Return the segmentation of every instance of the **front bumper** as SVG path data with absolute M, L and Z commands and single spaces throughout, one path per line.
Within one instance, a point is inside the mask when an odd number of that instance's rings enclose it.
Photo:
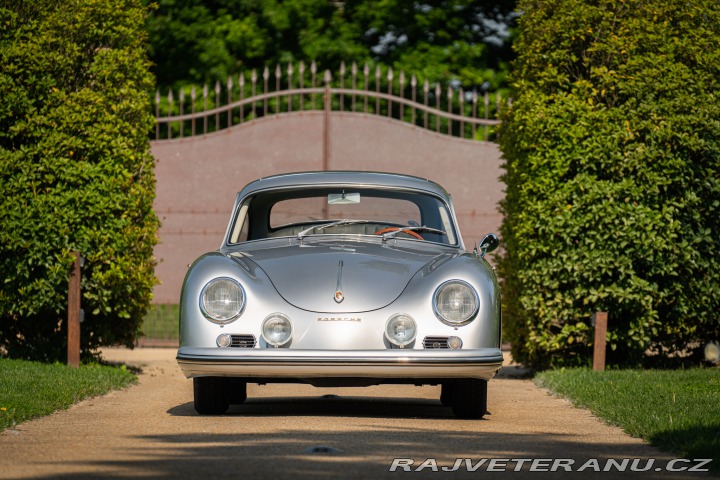
M 412 379 L 474 378 L 490 380 L 501 367 L 503 359 L 501 349 L 489 348 L 466 350 L 414 350 L 410 349 L 376 350 L 341 350 L 250 349 L 241 351 L 231 349 L 180 347 L 177 356 L 177 361 L 186 377 L 220 376 L 237 377 L 255 377 L 267 379 L 340 378 Z

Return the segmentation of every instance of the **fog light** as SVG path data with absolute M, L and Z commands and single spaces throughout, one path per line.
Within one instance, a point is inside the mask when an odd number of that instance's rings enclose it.
M 448 345 L 450 349 L 458 349 L 462 348 L 463 343 L 461 339 L 456 336 L 452 336 L 448 338 Z
M 269 316 L 263 321 L 262 328 L 262 333 L 263 337 L 267 343 L 277 348 L 287 343 L 291 339 L 292 333 L 292 326 L 288 317 L 280 313 L 276 313 Z
M 231 346 L 232 342 L 232 338 L 231 335 L 227 334 L 222 334 L 217 337 L 217 338 L 216 342 L 218 347 L 225 348 Z
M 417 331 L 416 323 L 413 318 L 405 314 L 395 314 L 386 323 L 385 335 L 389 342 L 402 348 L 414 341 Z

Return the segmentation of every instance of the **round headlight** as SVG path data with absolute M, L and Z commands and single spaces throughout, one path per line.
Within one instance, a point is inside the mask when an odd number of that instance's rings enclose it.
M 389 342 L 402 348 L 414 341 L 417 331 L 416 323 L 412 317 L 404 314 L 395 314 L 386 322 L 385 335 Z
M 280 313 L 276 313 L 269 316 L 263 321 L 262 328 L 262 334 L 267 343 L 273 346 L 278 347 L 284 345 L 291 339 L 292 333 L 292 326 L 288 317 Z
M 240 315 L 245 305 L 245 294 L 240 284 L 235 280 L 228 278 L 216 278 L 206 284 L 201 293 L 200 303 L 202 311 L 208 319 L 217 323 L 228 323 Z
M 456 280 L 443 283 L 436 291 L 434 297 L 434 304 L 436 316 L 443 322 L 449 325 L 454 326 L 463 325 L 471 321 L 477 313 L 479 308 L 479 299 L 475 290 L 467 282 Z

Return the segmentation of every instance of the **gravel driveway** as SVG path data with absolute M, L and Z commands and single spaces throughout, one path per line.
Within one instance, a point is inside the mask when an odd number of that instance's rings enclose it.
M 449 409 L 439 405 L 439 387 L 385 386 L 380 387 L 323 389 L 301 385 L 248 385 L 248 403 L 232 407 L 227 416 L 199 417 L 192 407 L 192 382 L 184 378 L 175 361 L 175 349 L 109 349 L 102 352 L 106 359 L 142 367 L 138 385 L 85 401 L 65 411 L 17 426 L 0 434 L 0 478 L 92 479 L 113 477 L 205 479 L 222 478 L 310 478 L 314 479 L 359 478 L 476 478 L 486 474 L 487 463 L 474 472 L 467 469 L 482 459 L 535 459 L 535 473 L 529 463 L 505 463 L 505 475 L 514 478 L 615 478 L 619 472 L 596 472 L 592 462 L 583 472 L 566 473 L 563 466 L 572 460 L 575 468 L 596 457 L 601 469 L 609 458 L 637 459 L 636 469 L 645 468 L 649 459 L 656 459 L 647 472 L 625 472 L 628 476 L 648 478 L 706 478 L 706 474 L 665 471 L 666 463 L 674 458 L 622 433 L 619 429 L 605 425 L 590 414 L 537 388 L 531 381 L 512 377 L 516 370 L 511 366 L 489 384 L 489 414 L 482 420 L 456 420 Z M 451 468 L 457 458 L 470 460 L 453 473 L 442 472 L 442 467 Z M 560 459 L 555 472 L 550 472 L 553 462 L 538 459 Z M 405 459 L 396 461 L 396 471 L 390 471 L 394 458 Z M 422 467 L 418 472 L 404 472 L 403 465 L 412 470 Z

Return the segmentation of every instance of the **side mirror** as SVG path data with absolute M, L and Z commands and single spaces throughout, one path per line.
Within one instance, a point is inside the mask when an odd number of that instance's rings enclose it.
M 478 250 L 481 252 L 480 259 L 484 257 L 486 253 L 494 251 L 498 247 L 500 242 L 498 237 L 495 233 L 490 233 L 483 238 L 480 243 L 479 248 L 476 248 L 475 254 Z

